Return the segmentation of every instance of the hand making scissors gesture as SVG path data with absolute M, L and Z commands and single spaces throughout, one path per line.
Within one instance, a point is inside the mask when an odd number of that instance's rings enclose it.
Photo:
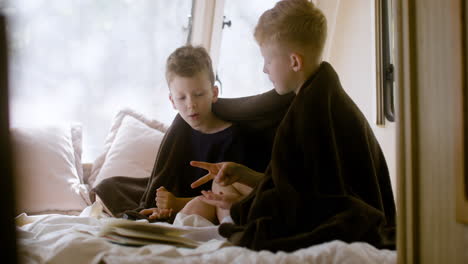
M 195 161 L 191 161 L 190 164 L 192 166 L 204 169 L 208 171 L 208 173 L 191 184 L 191 187 L 194 188 L 198 187 L 211 180 L 214 180 L 218 184 L 222 186 L 226 186 L 238 181 L 240 177 L 237 167 L 242 165 L 232 162 L 211 163 L 205 162 Z
M 255 171 L 243 165 L 236 163 L 232 162 L 228 162 L 212 163 L 196 161 L 191 161 L 190 164 L 192 166 L 204 169 L 208 171 L 206 175 L 197 180 L 191 184 L 191 188 L 195 188 L 211 180 L 214 180 L 214 182 L 222 186 L 226 186 L 238 182 L 246 185 L 251 187 L 255 187 L 256 185 L 264 175 L 264 174 Z

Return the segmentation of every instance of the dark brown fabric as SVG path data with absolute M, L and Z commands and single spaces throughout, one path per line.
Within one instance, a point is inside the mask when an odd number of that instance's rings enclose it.
M 219 229 L 221 234 L 237 245 L 256 250 L 290 251 L 337 239 L 347 242 L 360 241 L 367 242 L 378 248 L 395 248 L 395 207 L 388 170 L 385 159 L 371 128 L 362 113 L 342 88 L 337 75 L 331 66 L 324 61 L 316 73 L 303 85 L 277 130 L 271 161 L 263 180 L 248 197 L 233 206 L 230 211 L 235 224 L 222 224 Z
M 190 137 L 191 128 L 178 114 L 163 139 L 154 166 L 151 177 L 144 179 L 137 179 L 121 176 L 109 178 L 103 181 L 91 191 L 97 194 L 111 212 L 117 217 L 136 218 L 146 218 L 138 213 L 141 209 L 155 207 L 155 199 L 156 189 L 163 186 L 178 197 L 192 197 L 200 195 L 200 191 L 207 188 L 201 187 L 194 189 L 189 188 L 191 183 L 186 180 L 185 175 L 191 159 L 187 151 L 187 141 Z M 246 156 L 247 165 L 257 169 L 263 171 L 271 159 L 271 151 L 276 129 L 294 97 L 293 94 L 280 96 L 272 90 L 263 94 L 241 98 L 227 99 L 219 99 L 217 103 L 213 105 L 213 110 L 220 118 L 237 123 L 241 129 L 249 151 Z

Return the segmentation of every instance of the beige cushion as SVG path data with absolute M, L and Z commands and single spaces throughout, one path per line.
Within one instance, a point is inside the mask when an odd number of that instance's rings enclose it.
M 89 204 L 89 197 L 85 186 L 82 181 L 81 154 L 81 127 L 65 125 L 45 125 L 41 128 L 33 127 L 15 127 L 11 129 L 15 163 L 16 205 L 16 213 L 39 214 L 48 213 L 77 214 Z
M 88 182 L 92 188 L 99 184 L 102 180 L 116 176 L 124 176 L 141 178 L 150 176 L 154 165 L 159 146 L 163 138 L 166 128 L 163 123 L 158 121 L 149 119 L 140 114 L 128 109 L 121 111 L 117 114 L 105 143 L 105 152 L 100 156 L 96 160 L 93 164 L 91 175 Z

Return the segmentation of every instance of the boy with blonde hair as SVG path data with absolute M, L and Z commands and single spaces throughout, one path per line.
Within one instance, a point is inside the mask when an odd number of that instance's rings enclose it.
M 196 187 L 212 179 L 222 186 L 238 182 L 255 188 L 249 196 L 237 203 L 229 204 L 222 193 L 204 192 L 204 202 L 229 209 L 233 222 L 220 224 L 219 232 L 235 244 L 256 250 L 267 249 L 273 251 L 290 251 L 333 240 L 349 242 L 360 241 L 369 243 L 378 248 L 395 248 L 395 208 L 388 170 L 383 154 L 370 126 L 362 113 L 342 88 L 337 75 L 329 63 L 321 61 L 326 35 L 326 19 L 322 12 L 307 0 L 282 0 L 260 17 L 254 35 L 264 59 L 264 71 L 269 77 L 279 95 L 294 92 L 296 96 L 278 128 L 274 142 L 271 161 L 264 174 L 234 162 L 209 163 L 192 161 L 191 165 L 208 170 L 207 174 L 191 185 Z

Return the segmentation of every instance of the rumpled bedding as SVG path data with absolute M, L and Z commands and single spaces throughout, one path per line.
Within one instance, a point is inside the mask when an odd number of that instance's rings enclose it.
M 190 238 L 204 241 L 200 246 L 194 249 L 181 248 L 170 245 L 157 244 L 140 247 L 128 247 L 111 243 L 97 236 L 101 226 L 109 217 L 102 212 L 102 206 L 96 203 L 82 211 L 81 216 L 51 215 L 28 216 L 24 214 L 16 218 L 20 261 L 26 263 L 141 263 L 301 263 L 396 263 L 396 251 L 390 250 L 379 250 L 369 244 L 360 242 L 348 243 L 336 240 L 287 253 L 282 251 L 274 253 L 267 251 L 253 251 L 242 247 L 234 246 L 223 238 L 217 232 L 217 227 L 200 217 L 194 216 L 184 216 L 175 218 L 174 225 L 183 226 L 188 229 L 200 231 Z

